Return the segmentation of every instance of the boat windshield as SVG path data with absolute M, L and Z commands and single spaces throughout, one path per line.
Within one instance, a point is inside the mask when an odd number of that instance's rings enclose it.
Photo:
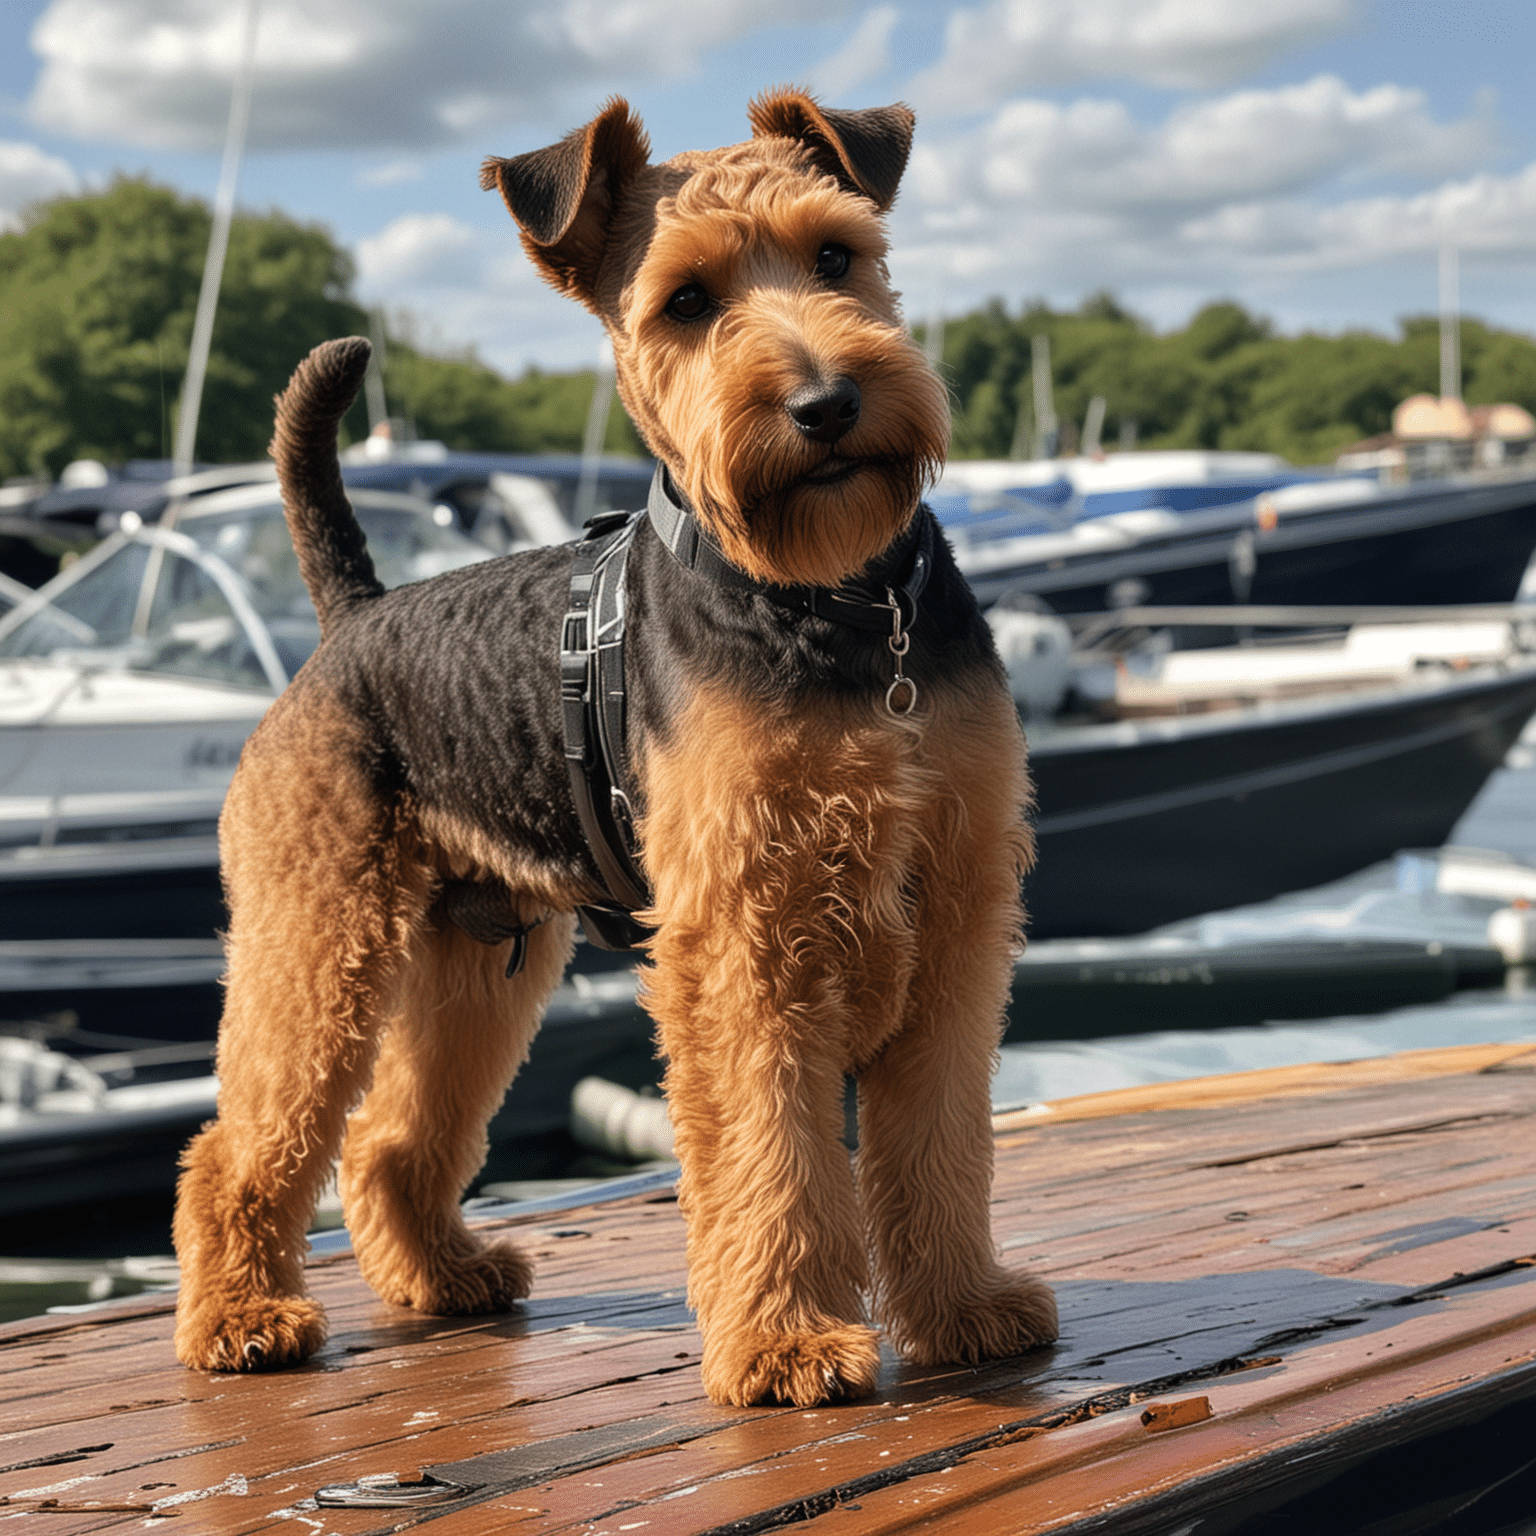
M 201 510 L 172 529 L 150 526 L 115 535 L 0 621 L 0 659 L 35 658 L 96 669 L 172 674 L 267 691 L 282 688 L 319 643 L 318 622 L 301 577 L 279 503 L 269 494 L 255 506 L 244 492 L 230 508 Z M 409 498 L 363 493 L 353 499 L 380 580 L 389 588 L 491 557 L 488 551 L 434 517 L 432 509 Z

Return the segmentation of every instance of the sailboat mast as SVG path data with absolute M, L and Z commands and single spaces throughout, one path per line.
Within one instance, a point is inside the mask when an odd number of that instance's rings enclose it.
M 1460 399 L 1462 392 L 1459 326 L 1459 280 L 1457 248 L 1450 240 L 1441 243 L 1439 267 L 1440 329 L 1440 396 L 1445 399 Z
M 176 474 L 189 473 L 194 462 L 197 430 L 212 333 L 233 213 L 239 169 L 246 137 L 252 91 L 260 0 L 244 0 L 241 47 L 238 58 L 209 244 L 204 267 L 177 424 L 173 463 Z

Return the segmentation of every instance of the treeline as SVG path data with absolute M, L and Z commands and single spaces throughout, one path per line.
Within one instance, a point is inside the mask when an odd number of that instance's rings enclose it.
M 404 417 L 420 437 L 440 439 L 451 448 L 512 452 L 580 452 L 596 380 L 594 372 L 548 373 L 532 368 L 513 381 L 473 358 L 449 358 L 429 355 L 392 337 L 386 343 L 385 387 L 391 413 Z M 608 419 L 604 448 L 609 452 L 638 455 L 646 451 L 621 405 L 615 398 Z
M 1106 295 L 1096 295 L 1070 313 L 1030 303 L 1011 315 L 1000 300 L 945 324 L 941 365 L 954 401 L 954 455 L 1003 458 L 1034 443 L 1032 356 L 1035 337 L 1047 337 L 1061 451 L 1071 451 L 1093 395 L 1106 399 L 1103 441 L 1111 449 L 1133 428 L 1138 446 L 1265 449 L 1300 463 L 1327 461 L 1345 444 L 1388 429 L 1393 406 L 1411 393 L 1439 390 L 1438 323 L 1433 317 L 1406 320 L 1396 340 L 1368 332 L 1284 337 L 1234 303 L 1209 304 L 1181 330 L 1160 334 Z M 101 193 L 40 203 L 13 233 L 0 234 L 0 476 L 55 475 L 73 458 L 163 458 L 169 455 L 210 224 L 207 205 L 141 179 L 121 178 Z M 353 262 L 324 229 L 276 213 L 238 215 L 233 225 L 199 425 L 198 458 L 215 463 L 263 456 L 271 429 L 271 402 L 299 358 L 321 339 L 369 331 L 369 317 L 355 299 Z M 595 382 L 592 372 L 526 374 L 509 380 L 472 356 L 433 356 L 406 337 L 389 336 L 384 383 L 391 413 L 456 448 L 527 452 L 580 450 Z M 1471 404 L 1513 400 L 1536 413 L 1536 340 L 1469 320 L 1461 328 L 1464 394 Z M 618 407 L 611 412 L 605 446 L 611 451 L 642 452 L 634 427 Z M 348 439 L 367 433 L 366 410 L 360 401 L 343 424 Z
M 29 211 L 19 230 L 0 235 L 0 477 L 55 475 L 72 459 L 92 457 L 108 463 L 169 457 L 211 222 L 208 205 L 139 178 L 120 178 L 101 193 L 46 202 Z M 369 315 L 354 299 L 354 262 L 323 228 L 276 213 L 238 215 L 233 222 L 199 421 L 197 457 L 204 462 L 230 462 L 263 457 L 272 431 L 272 401 L 299 358 L 322 339 L 369 332 Z M 595 375 L 530 373 L 511 381 L 470 357 L 429 357 L 404 339 L 389 337 L 384 385 L 391 413 L 410 418 L 422 437 L 439 437 L 454 447 L 533 452 L 581 449 Z M 621 409 L 610 413 L 606 447 L 639 453 L 640 444 Z M 343 423 L 343 438 L 356 439 L 368 431 L 366 408 L 360 400 Z
M 1031 303 L 1011 316 L 1000 301 L 946 324 L 942 339 L 943 368 L 954 404 L 954 452 L 957 457 L 1005 457 L 1033 441 L 1035 428 L 1031 374 L 1033 338 L 1046 336 L 1063 452 L 1074 448 L 1092 396 L 1106 399 L 1103 441 L 1111 449 L 1133 430 L 1138 447 L 1236 449 L 1275 452 L 1297 463 L 1327 462 L 1346 444 L 1388 430 L 1394 405 L 1415 392 L 1439 393 L 1439 322 L 1434 316 L 1407 319 L 1397 340 L 1366 331 L 1285 337 L 1233 302 L 1208 304 L 1182 330 L 1160 334 L 1102 293 L 1070 313 Z M 1536 340 L 1465 319 L 1461 328 L 1463 395 L 1472 404 L 1513 401 L 1536 413 Z
M 58 472 L 71 458 L 92 457 L 107 461 L 169 457 L 211 220 L 207 206 L 141 180 L 123 179 L 101 194 L 54 200 L 33 209 L 20 231 L 0 235 L 0 472 L 11 475 Z M 350 297 L 353 264 L 323 231 L 276 214 L 235 220 L 201 414 L 200 452 L 205 458 L 242 459 L 263 454 L 271 429 L 271 401 L 298 356 L 322 338 L 355 331 L 364 317 Z

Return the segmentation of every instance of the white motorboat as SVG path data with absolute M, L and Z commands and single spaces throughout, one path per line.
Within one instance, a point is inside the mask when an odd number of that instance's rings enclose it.
M 215 830 L 217 815 L 245 739 L 318 642 L 318 624 L 298 572 L 276 485 L 250 484 L 200 497 L 149 526 L 128 515 L 118 531 L 0 619 L 0 941 L 211 935 L 220 921 Z M 390 587 L 492 556 L 455 527 L 451 509 L 392 492 L 356 490 L 352 497 L 381 579 Z

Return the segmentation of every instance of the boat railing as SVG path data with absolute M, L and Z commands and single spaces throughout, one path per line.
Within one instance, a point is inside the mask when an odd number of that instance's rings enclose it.
M 267 624 L 259 612 L 247 581 L 223 559 L 180 531 L 157 525 L 120 528 L 78 561 L 70 570 L 77 579 L 107 563 L 127 546 L 138 544 L 150 551 L 144 570 L 133 578 L 138 589 L 128 636 L 140 643 L 148 638 L 155 594 L 163 574 L 167 554 L 186 560 L 203 572 L 215 586 L 249 640 L 253 656 L 271 690 L 281 692 L 290 680 Z M 41 613 L 86 649 L 105 644 L 93 626 L 54 600 L 59 595 L 45 588 L 30 592 L 13 611 L 0 616 L 0 638 L 8 638 Z M 117 667 L 123 663 L 115 658 L 102 664 Z
M 1156 630 L 1209 628 L 1242 632 L 1263 629 L 1287 631 L 1340 630 L 1364 624 L 1455 623 L 1502 622 L 1510 624 L 1514 643 L 1521 649 L 1536 649 L 1536 605 L 1521 603 L 1494 603 L 1451 606 L 1327 605 L 1280 605 L 1130 606 L 1100 613 L 1064 615 L 1078 651 L 1121 648 L 1125 637 Z
M 146 525 L 123 535 L 127 540 L 147 544 L 152 550 L 174 554 L 191 562 L 208 575 L 217 587 L 248 636 L 253 652 L 275 692 L 282 692 L 289 680 L 288 673 L 279 656 L 267 626 L 251 600 L 246 582 L 228 563 L 180 531 L 155 525 Z M 135 617 L 135 633 L 142 636 L 147 633 L 154 586 L 159 580 L 160 572 L 156 561 L 146 575 L 145 593 Z

